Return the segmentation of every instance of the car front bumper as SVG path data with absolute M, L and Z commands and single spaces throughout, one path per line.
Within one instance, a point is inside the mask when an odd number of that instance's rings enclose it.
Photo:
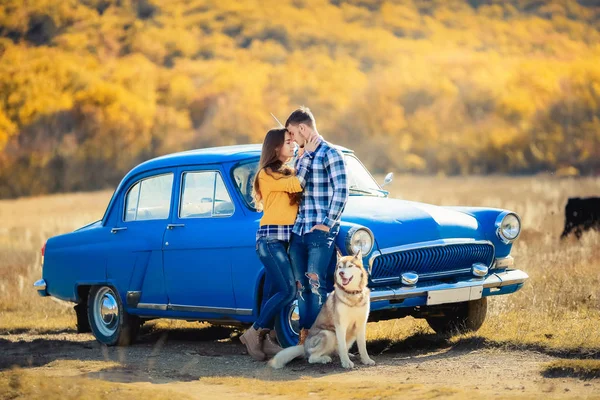
M 414 286 L 385 287 L 380 289 L 372 290 L 371 295 L 371 310 L 391 308 L 420 306 L 427 305 L 428 298 L 431 292 L 436 292 L 436 296 L 444 295 L 443 291 L 450 293 L 462 289 L 462 293 L 469 292 L 468 288 L 478 291 L 475 298 L 512 293 L 520 289 L 524 282 L 530 277 L 523 271 L 515 269 L 493 272 L 482 278 L 473 278 L 452 283 L 420 282 Z M 449 295 L 447 303 L 471 300 L 468 298 L 463 298 L 457 297 L 455 301 Z

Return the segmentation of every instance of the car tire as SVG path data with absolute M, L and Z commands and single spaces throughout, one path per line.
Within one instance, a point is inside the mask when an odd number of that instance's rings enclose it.
M 137 335 L 140 325 L 140 321 L 138 317 L 129 314 L 125 311 L 120 297 L 115 289 L 109 286 L 93 286 L 89 292 L 87 304 L 88 306 L 87 311 L 89 323 L 92 332 L 98 341 L 108 346 L 126 346 L 132 343 Z
M 480 299 L 462 303 L 458 303 L 453 307 L 445 311 L 445 315 L 441 317 L 426 317 L 426 320 L 431 328 L 438 334 L 444 334 L 463 333 L 477 331 L 483 324 L 485 320 L 487 312 L 487 298 Z
M 275 319 L 275 323 L 274 328 L 276 332 L 279 343 L 284 348 L 297 345 L 299 338 L 299 324 L 297 302 L 295 299 L 294 301 L 282 309 Z

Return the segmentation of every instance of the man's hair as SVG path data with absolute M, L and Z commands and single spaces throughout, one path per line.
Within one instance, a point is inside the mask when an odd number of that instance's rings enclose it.
M 302 123 L 316 130 L 316 123 L 313 115 L 309 108 L 302 106 L 291 113 L 286 121 L 285 125 L 286 129 L 290 124 L 296 126 Z

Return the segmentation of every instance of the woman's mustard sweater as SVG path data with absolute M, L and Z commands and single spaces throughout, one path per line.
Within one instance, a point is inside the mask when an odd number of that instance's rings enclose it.
M 266 173 L 264 169 L 259 172 L 259 185 L 263 203 L 264 214 L 260 221 L 260 226 L 269 225 L 294 225 L 298 211 L 298 204 L 291 205 L 288 193 L 292 193 L 303 192 L 299 179 L 294 175 L 287 176 L 277 172 L 272 172 L 272 176 Z

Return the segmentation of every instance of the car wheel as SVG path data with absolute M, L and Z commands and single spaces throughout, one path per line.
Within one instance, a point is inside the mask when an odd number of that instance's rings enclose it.
M 284 348 L 297 345 L 299 337 L 299 314 L 297 301 L 295 300 L 287 306 L 283 308 L 276 318 L 275 321 L 275 329 L 279 343 Z
M 89 324 L 92 332 L 98 341 L 106 345 L 111 346 L 117 345 L 122 346 L 126 346 L 132 343 L 136 336 L 140 326 L 139 318 L 129 314 L 125 311 L 119 295 L 112 287 L 106 286 L 93 286 L 90 291 L 88 297 L 88 314 Z
M 487 312 L 487 298 L 484 297 L 478 300 L 455 304 L 457 305 L 446 311 L 444 317 L 425 317 L 429 325 L 437 334 L 443 334 L 462 333 L 476 331 L 481 327 L 485 320 Z

